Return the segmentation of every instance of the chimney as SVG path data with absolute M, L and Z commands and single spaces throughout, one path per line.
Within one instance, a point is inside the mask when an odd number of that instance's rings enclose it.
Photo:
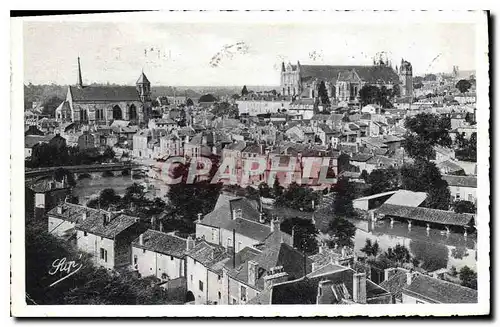
M 366 304 L 366 273 L 355 273 L 353 276 L 353 301 L 360 304 Z
M 143 234 L 140 234 L 139 237 L 139 243 L 140 245 L 144 245 L 144 241 Z
M 384 270 L 384 280 L 387 280 L 392 277 L 397 269 L 398 268 L 388 268 Z
M 198 213 L 197 216 L 197 221 L 198 223 L 201 222 L 202 213 Z
M 162 232 L 163 232 L 163 222 L 160 221 L 159 227 L 159 231 Z
M 283 266 L 279 266 L 270 269 L 267 274 L 264 278 L 264 288 L 267 289 L 271 288 L 275 284 L 284 282 L 288 280 L 288 275 L 289 274 L 284 271 L 283 270 Z
M 186 243 L 186 251 L 188 251 L 192 250 L 195 246 L 195 240 L 190 236 L 188 236 Z
M 275 218 L 271 220 L 271 225 L 270 223 L 271 228 L 271 232 L 279 231 L 280 229 L 280 223 L 279 219 Z
M 412 281 L 413 273 L 410 271 L 409 270 L 406 274 L 407 278 L 407 285 L 411 285 Z
M 254 261 L 250 260 L 249 262 L 248 260 L 248 284 L 254 287 L 258 278 L 258 263 Z
M 85 209 L 82 213 L 82 221 L 85 221 L 87 217 L 87 210 Z
M 103 221 L 103 225 L 106 226 L 111 220 L 112 216 L 112 212 L 108 212 L 104 214 Z
M 63 213 L 63 209 L 62 205 L 58 205 L 60 206 L 57 206 L 57 214 L 61 215 Z

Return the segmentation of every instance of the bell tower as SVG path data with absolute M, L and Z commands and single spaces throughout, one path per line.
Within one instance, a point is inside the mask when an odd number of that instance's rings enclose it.
M 150 101 L 151 89 L 151 84 L 147 77 L 146 76 L 143 71 L 142 71 L 140 76 L 136 83 L 136 88 L 143 103 Z
M 411 63 L 403 59 L 402 58 L 401 63 L 399 70 L 399 74 L 401 90 L 401 96 L 410 97 L 414 96 L 413 95 L 413 86 L 412 67 Z

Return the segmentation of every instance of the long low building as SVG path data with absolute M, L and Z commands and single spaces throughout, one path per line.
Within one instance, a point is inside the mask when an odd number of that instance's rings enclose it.
M 381 219 L 388 218 L 392 220 L 399 219 L 407 220 L 409 222 L 409 226 L 411 229 L 411 222 L 414 221 L 420 222 L 425 224 L 429 227 L 431 225 L 438 225 L 445 226 L 445 228 L 456 227 L 461 227 L 467 230 L 475 227 L 475 215 L 466 213 L 457 213 L 449 211 L 436 209 L 389 204 L 384 204 L 376 210 L 375 218 Z

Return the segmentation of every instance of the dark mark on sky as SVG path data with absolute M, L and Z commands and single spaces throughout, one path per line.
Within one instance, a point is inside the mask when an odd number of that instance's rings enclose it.
M 224 59 L 231 59 L 237 54 L 244 54 L 248 53 L 249 47 L 245 42 L 239 42 L 232 45 L 224 45 L 221 51 L 220 51 L 213 56 L 210 61 L 210 66 L 214 68 L 219 66 Z

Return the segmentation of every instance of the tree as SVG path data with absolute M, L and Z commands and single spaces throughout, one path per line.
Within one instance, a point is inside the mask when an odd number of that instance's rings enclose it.
M 457 159 L 465 161 L 469 161 L 476 162 L 477 160 L 477 135 L 474 131 L 471 135 L 469 140 L 465 139 L 464 135 L 458 133 L 456 143 L 459 148 L 455 150 L 455 155 Z
M 380 89 L 376 86 L 367 84 L 360 89 L 359 93 L 360 101 L 363 106 L 370 104 L 378 103 L 380 98 Z
M 276 199 L 282 196 L 284 188 L 280 185 L 278 178 L 275 178 L 273 185 L 273 188 L 272 193 L 275 199 Z
M 241 91 L 241 96 L 245 96 L 249 93 L 247 89 L 246 85 L 244 85 Z
M 452 143 L 449 133 L 451 127 L 451 123 L 449 118 L 427 113 L 419 113 L 421 114 L 406 118 L 404 126 L 408 131 L 405 136 L 406 141 L 403 146 L 408 155 L 413 158 L 430 160 L 434 157 L 435 153 L 432 146 L 439 145 L 445 147 L 450 147 Z
M 467 266 L 464 266 L 459 272 L 459 277 L 461 281 L 461 285 L 470 288 L 477 290 L 477 273 L 471 269 Z
M 334 199 L 332 206 L 333 211 L 336 215 L 345 216 L 354 216 L 354 210 L 352 202 L 354 197 L 355 191 L 352 185 L 346 177 L 340 177 L 337 182 L 332 188 L 332 192 L 336 193 L 335 194 Z
M 261 197 L 270 198 L 272 197 L 271 190 L 268 185 L 267 183 L 263 182 L 258 186 L 259 190 L 259 193 Z
M 103 155 L 103 159 L 106 160 L 110 161 L 114 159 L 115 159 L 115 153 L 113 149 L 111 147 L 107 146 L 104 151 Z
M 459 213 L 469 213 L 473 214 L 476 213 L 476 206 L 472 202 L 464 200 L 458 200 L 460 201 L 455 201 L 452 205 L 454 212 Z
M 450 205 L 450 199 L 451 197 L 447 182 L 443 180 L 440 172 L 434 163 L 421 160 L 417 160 L 415 163 L 403 165 L 400 171 L 401 173 L 401 187 L 404 189 L 416 192 L 426 192 L 428 196 L 423 206 L 430 208 L 448 210 Z
M 366 180 L 370 187 L 368 191 L 370 195 L 384 192 L 393 190 L 397 188 L 399 184 L 399 172 L 392 166 L 386 169 L 376 169 L 371 172 Z
M 470 89 L 472 85 L 470 81 L 469 80 L 461 79 L 463 80 L 459 80 L 456 84 L 456 87 L 461 93 L 465 93 Z
M 321 81 L 319 85 L 318 86 L 318 96 L 320 100 L 323 105 L 328 105 L 330 104 L 330 100 L 328 96 L 328 92 L 324 81 Z
M 436 243 L 431 243 L 423 241 L 413 240 L 410 243 L 410 249 L 414 257 L 418 262 L 421 268 L 425 270 L 431 272 L 443 268 L 447 267 L 449 255 L 448 248 L 444 245 Z
M 318 232 L 316 228 L 310 219 L 296 217 L 292 218 L 287 218 L 281 223 L 280 230 L 288 234 L 293 235 L 293 245 L 298 249 L 303 252 L 307 255 L 311 255 L 317 252 L 318 248 L 318 243 L 316 237 Z
M 353 239 L 355 235 L 356 231 L 356 227 L 352 223 L 345 219 L 340 217 L 335 217 L 330 221 L 328 225 L 327 232 L 332 238 L 334 243 L 340 246 L 345 246 L 352 247 L 354 243 L 353 244 Z
M 301 186 L 294 182 L 289 185 L 289 186 L 280 196 L 276 197 L 275 204 L 282 207 L 288 207 L 299 210 L 304 211 L 314 211 L 313 202 L 317 204 L 319 200 L 319 194 L 308 187 Z M 278 183 L 278 187 L 280 187 Z
M 360 251 L 365 253 L 366 255 L 376 257 L 380 249 L 379 250 L 379 245 L 377 241 L 374 242 L 376 243 L 372 243 L 371 239 L 366 238 L 365 245 Z
M 410 252 L 404 245 L 398 244 L 393 248 L 388 248 L 385 254 L 388 259 L 397 263 L 398 266 L 411 261 L 411 257 Z
M 205 94 L 200 97 L 198 102 L 202 103 L 203 102 L 216 102 L 217 100 L 217 99 L 214 95 L 210 94 Z
M 360 179 L 366 180 L 365 181 L 365 183 L 368 179 L 368 175 L 369 176 L 366 170 L 364 168 L 360 175 Z

